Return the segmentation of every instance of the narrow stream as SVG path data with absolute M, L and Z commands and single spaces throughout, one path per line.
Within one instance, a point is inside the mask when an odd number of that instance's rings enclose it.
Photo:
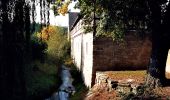
M 59 86 L 59 91 L 53 94 L 50 98 L 44 100 L 69 100 L 70 95 L 74 94 L 75 92 L 75 88 L 72 84 L 73 80 L 71 74 L 70 73 L 70 69 L 65 67 L 66 66 L 62 65 L 61 73 L 60 77 L 61 76 L 62 83 L 60 87 Z

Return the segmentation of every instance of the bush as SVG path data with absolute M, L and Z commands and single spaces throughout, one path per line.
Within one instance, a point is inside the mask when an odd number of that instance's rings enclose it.
M 27 96 L 28 100 L 42 100 L 48 97 L 54 92 L 56 91 L 59 86 L 60 82 L 58 74 L 57 76 L 58 70 L 58 66 L 55 66 L 57 65 L 49 62 L 42 63 L 38 60 L 34 60 L 36 61 L 32 61 L 29 65 L 26 66 L 26 80 Z
M 59 66 L 63 63 L 64 59 L 68 58 L 69 56 L 70 43 L 67 40 L 66 34 L 64 34 L 64 29 L 60 27 L 49 26 L 42 29 L 41 32 L 35 32 L 31 37 L 31 43 L 32 57 L 35 59 L 31 59 L 31 63 L 29 63 L 26 67 L 26 77 L 27 83 L 26 81 L 27 92 L 29 100 L 39 100 L 46 98 L 46 96 L 52 94 L 55 90 L 56 92 L 58 87 L 61 82 L 61 81 L 58 74 Z M 42 62 L 43 60 L 43 64 Z
M 50 56 L 54 56 L 52 57 L 56 60 L 62 60 L 62 61 L 68 57 L 69 55 L 70 44 L 68 40 L 67 39 L 66 34 L 65 36 L 63 28 L 59 27 L 52 28 L 56 31 L 51 31 L 56 33 L 51 33 L 48 41 L 47 42 L 48 47 L 47 54 Z
M 67 37 L 65 33 L 65 31 L 66 29 L 62 27 L 48 26 L 49 27 L 44 27 L 40 32 L 36 32 L 33 34 L 31 40 L 32 38 L 32 51 L 35 59 L 36 58 L 42 58 L 42 54 L 43 56 L 46 51 L 47 55 L 47 56 L 52 57 L 54 61 L 60 60 L 61 61 L 62 61 L 67 58 L 69 57 L 70 51 L 69 53 L 70 49 L 70 43 L 67 39 Z
M 71 69 L 76 69 L 75 64 L 74 66 L 73 59 L 70 57 L 64 60 L 64 64 L 68 67 L 73 68 Z
M 31 38 L 31 45 L 32 55 L 33 59 L 40 59 L 44 58 L 45 53 L 47 50 L 48 46 L 46 42 L 41 40 L 35 36 L 37 34 L 33 34 Z
M 71 62 L 71 59 L 69 59 L 65 62 L 67 65 L 68 66 L 72 69 L 70 71 L 73 78 L 74 79 L 72 84 L 73 84 L 74 87 L 75 85 L 76 90 L 75 94 L 72 96 L 71 96 L 70 100 L 83 100 L 86 96 L 88 89 L 85 85 L 83 79 L 82 80 L 82 75 L 80 71 L 79 72 L 75 65 Z

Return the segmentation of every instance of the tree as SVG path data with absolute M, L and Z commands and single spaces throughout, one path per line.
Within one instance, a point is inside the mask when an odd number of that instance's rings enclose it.
M 132 26 L 133 29 L 140 30 L 151 30 L 152 37 L 152 52 L 147 72 L 148 74 L 146 80 L 146 84 L 150 87 L 157 87 L 163 85 L 164 82 L 165 84 L 165 67 L 168 50 L 169 49 L 168 44 L 169 44 L 167 40 L 169 36 L 168 35 L 168 26 L 169 22 L 167 20 L 169 16 L 169 5 L 166 0 L 129 0 L 125 1 L 121 0 L 109 0 L 105 1 L 101 0 L 97 0 L 97 5 L 99 5 L 102 9 L 106 16 L 110 16 L 107 18 L 104 17 L 99 21 L 106 20 L 106 24 L 103 25 L 103 30 L 107 32 L 108 31 L 115 36 L 118 36 L 114 38 L 119 38 L 119 33 L 120 34 L 123 35 L 121 31 L 120 33 L 119 30 L 126 30 L 130 28 L 132 28 L 128 26 Z M 118 28 L 117 32 L 113 30 L 117 29 Z M 143 27 L 147 26 L 147 28 L 146 29 Z M 101 36 L 103 33 L 102 31 Z
M 165 70 L 166 61 L 170 43 L 168 40 L 170 39 L 170 18 L 170 5 L 169 0 L 125 0 L 127 1 L 121 0 L 78 0 L 78 2 L 76 6 L 77 7 L 81 10 L 81 14 L 83 17 L 83 21 L 85 25 L 85 29 L 88 31 L 93 31 L 96 29 L 91 24 L 94 18 L 98 19 L 99 23 L 95 26 L 97 29 L 96 36 L 104 35 L 107 36 L 111 36 L 114 40 L 123 38 L 123 34 L 125 30 L 130 29 L 142 30 L 143 32 L 147 30 L 151 33 L 152 51 L 147 71 L 146 85 L 154 88 L 159 86 L 166 85 Z M 92 16 L 95 15 L 92 13 L 95 13 L 97 17 Z
M 162 85 L 166 85 L 165 82 L 166 82 L 165 73 L 165 69 L 167 57 L 170 42 L 167 40 L 170 38 L 169 31 L 170 33 L 169 26 L 170 22 L 169 19 L 170 15 L 169 10 L 170 12 L 170 6 L 169 1 L 163 0 L 151 0 L 147 2 L 150 9 L 151 22 L 152 36 L 152 52 L 148 69 L 148 74 L 146 82 L 149 85 L 153 87 Z M 166 7 L 162 7 L 163 3 Z
M 169 12 L 170 8 L 170 4 L 165 0 L 128 0 L 125 2 L 122 0 L 118 0 L 120 1 L 114 0 L 115 1 L 108 0 L 108 4 L 111 2 L 110 8 L 107 8 L 106 3 L 102 2 L 100 3 L 102 7 L 103 8 L 107 10 L 108 10 L 112 8 L 114 10 L 109 11 L 108 15 L 112 16 L 116 15 L 116 18 L 113 18 L 113 22 L 119 22 L 115 24 L 113 23 L 114 25 L 119 24 L 125 24 L 124 27 L 125 25 L 124 29 L 129 28 L 129 20 L 132 20 L 133 24 L 134 22 L 133 26 L 138 29 L 140 25 L 137 23 L 140 21 L 143 23 L 148 23 L 143 25 L 148 27 L 149 28 L 146 28 L 151 30 L 152 38 L 151 36 L 152 46 L 152 52 L 149 65 L 148 66 L 147 74 L 148 73 L 146 80 L 146 85 L 147 85 L 151 87 L 157 87 L 165 84 L 165 68 L 167 56 L 169 48 L 169 43 L 168 39 L 170 36 L 168 35 L 169 31 L 168 26 L 169 28 L 169 20 L 168 18 L 170 14 Z
M 34 22 L 35 20 L 35 0 L 29 0 L 31 1 L 25 0 L 1 0 L 0 3 L 0 63 L 0 81 L 1 79 L 0 86 L 0 97 L 4 99 L 5 100 L 25 100 L 26 98 L 26 89 L 25 85 L 24 68 L 24 64 L 26 61 L 28 57 L 30 38 L 30 33 L 31 29 L 30 27 L 31 21 Z M 45 4 L 49 5 L 50 0 L 40 0 L 40 2 L 38 3 L 44 4 L 41 8 L 46 8 L 48 7 L 44 6 Z M 31 15 L 32 15 L 32 20 L 29 19 Z M 33 13 L 30 15 L 30 11 L 31 12 Z M 43 16 L 45 15 L 41 15 L 41 17 Z M 45 3 L 42 2 L 47 2 Z

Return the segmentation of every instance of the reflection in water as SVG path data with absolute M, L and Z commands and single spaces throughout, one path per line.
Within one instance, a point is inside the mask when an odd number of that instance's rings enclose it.
M 70 73 L 70 69 L 65 67 L 66 66 L 62 65 L 61 76 L 62 83 L 60 87 L 59 86 L 59 91 L 53 94 L 50 98 L 44 100 L 69 100 L 69 96 L 74 94 L 75 93 L 75 89 L 73 85 L 72 84 L 73 80 Z

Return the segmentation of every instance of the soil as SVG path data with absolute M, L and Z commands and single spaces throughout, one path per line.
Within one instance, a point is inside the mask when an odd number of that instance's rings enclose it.
M 107 84 L 105 83 L 103 83 L 99 85 L 94 85 L 88 92 L 85 98 L 85 100 L 122 100 L 122 96 L 121 98 L 114 88 L 113 90 L 109 90 Z M 109 78 L 110 78 L 116 81 L 125 81 L 130 79 L 131 80 L 135 83 L 137 84 L 144 83 L 145 79 L 146 73 L 145 71 L 108 71 L 103 73 L 105 73 L 105 74 L 109 76 Z M 146 98 L 149 97 L 147 96 L 153 95 L 159 98 L 155 100 L 170 100 L 170 85 L 165 87 L 164 87 L 151 90 L 148 90 L 148 93 L 146 93 L 146 97 L 142 97 L 144 98 L 139 100 L 151 100 Z M 170 78 L 170 74 L 166 73 L 166 76 L 169 80 Z M 139 99 L 135 99 L 133 100 L 137 100 Z M 128 100 L 127 98 L 126 100 Z

